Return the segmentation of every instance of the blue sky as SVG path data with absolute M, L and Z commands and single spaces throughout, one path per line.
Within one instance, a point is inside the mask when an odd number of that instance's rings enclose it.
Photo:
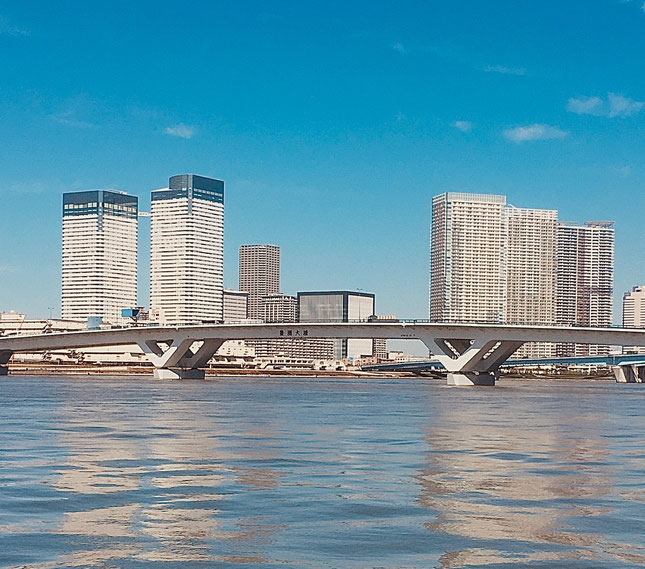
M 515 206 L 557 208 L 563 220 L 607 219 L 616 221 L 616 304 L 626 289 L 645 282 L 645 243 L 643 237 L 645 202 L 645 5 L 639 1 L 600 0 L 527 2 L 515 0 L 421 2 L 44 2 L 0 3 L 0 310 L 13 309 L 41 317 L 60 308 L 60 200 L 63 191 L 110 187 L 138 195 L 143 209 L 148 210 L 150 190 L 165 186 L 170 175 L 190 172 L 225 179 L 225 285 L 237 287 L 237 250 L 241 243 L 273 243 L 282 247 L 284 293 L 315 289 L 359 289 L 376 292 L 378 313 L 423 318 L 427 313 L 429 215 L 431 196 L 448 190 L 505 194 Z M 147 255 L 142 255 L 141 302 L 147 303 Z

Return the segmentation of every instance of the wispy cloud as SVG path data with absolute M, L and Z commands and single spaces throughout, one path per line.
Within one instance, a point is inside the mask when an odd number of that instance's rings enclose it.
M 90 128 L 95 126 L 94 124 L 88 121 L 78 118 L 76 110 L 70 108 L 52 114 L 51 119 L 56 123 L 75 128 Z
M 490 73 L 494 73 L 505 74 L 509 75 L 522 76 L 526 75 L 527 70 L 522 67 L 513 67 L 502 65 L 491 65 L 483 67 L 483 71 Z
M 403 54 L 407 52 L 406 48 L 403 43 L 397 42 L 393 42 L 390 47 L 394 51 Z
M 0 35 L 18 37 L 22 36 L 23 37 L 29 36 L 32 34 L 29 30 L 15 26 L 6 16 L 0 14 Z
M 631 168 L 628 164 L 623 166 L 617 167 L 615 168 L 615 172 L 621 177 L 625 178 L 630 176 L 631 174 Z
M 557 127 L 544 124 L 531 124 L 533 125 L 521 126 L 507 129 L 503 131 L 504 137 L 513 142 L 518 143 L 529 141 L 559 139 L 566 137 L 569 133 Z
M 570 98 L 567 104 L 567 110 L 577 114 L 587 114 L 595 116 L 603 116 L 612 118 L 617 117 L 625 118 L 637 114 L 641 110 L 645 103 L 614 93 L 608 93 L 607 100 L 594 96 L 582 96 Z
M 50 116 L 51 120 L 56 123 L 67 127 L 83 129 L 91 128 L 95 126 L 94 119 L 99 115 L 101 110 L 99 105 L 96 100 L 82 93 L 64 101 Z
M 192 138 L 196 133 L 196 128 L 192 126 L 180 123 L 174 126 L 164 128 L 164 133 L 169 135 L 186 139 Z
M 459 130 L 463 132 L 469 132 L 472 130 L 473 126 L 472 122 L 463 120 L 458 120 L 453 123 L 453 126 Z
M 43 192 L 45 188 L 45 186 L 42 182 L 36 181 L 30 182 L 23 182 L 12 184 L 10 187 L 11 192 L 15 194 L 39 194 Z

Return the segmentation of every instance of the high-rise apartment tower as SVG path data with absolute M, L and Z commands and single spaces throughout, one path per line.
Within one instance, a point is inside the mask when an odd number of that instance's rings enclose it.
M 160 322 L 170 325 L 191 324 L 222 321 L 224 189 L 224 181 L 191 174 L 171 176 L 168 188 L 153 191 L 151 198 L 151 309 L 159 314 Z
M 263 297 L 280 293 L 280 248 L 273 245 L 242 245 L 239 251 L 239 290 L 249 292 L 248 318 L 259 319 L 263 318 L 261 302 Z
M 430 274 L 430 317 L 434 320 L 448 322 L 477 322 L 523 324 L 554 324 L 556 316 L 556 278 L 557 210 L 519 208 L 506 204 L 505 196 L 459 193 L 444 193 L 433 198 Z M 553 355 L 554 345 L 530 343 L 521 348 L 517 355 L 531 357 L 548 357 Z
M 506 201 L 505 196 L 459 193 L 444 193 L 433 198 L 432 211 L 429 306 L 431 320 L 450 322 L 501 322 L 504 316 L 505 278 L 503 259 L 505 240 L 504 213 Z
M 567 223 L 559 223 L 557 230 L 557 322 L 561 324 L 582 326 L 601 327 L 610 326 L 612 321 L 614 257 L 614 233 L 613 222 L 599 221 L 594 222 L 590 221 L 581 226 Z M 609 346 L 561 344 L 557 349 L 559 356 L 607 355 Z
M 137 247 L 138 225 L 138 198 L 121 192 L 103 190 L 63 193 L 62 228 L 62 289 L 61 310 L 63 319 L 86 319 L 90 317 L 99 317 L 108 322 L 117 323 L 121 317 L 121 309 L 137 306 Z

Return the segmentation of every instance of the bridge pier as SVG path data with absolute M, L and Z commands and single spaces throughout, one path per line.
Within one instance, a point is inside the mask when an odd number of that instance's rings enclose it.
M 452 386 L 494 386 L 496 383 L 497 375 L 492 373 L 447 373 L 447 385 Z
M 613 369 L 614 375 L 617 383 L 643 383 L 645 379 L 645 367 L 631 364 L 614 366 Z
M 499 376 L 499 367 L 525 342 L 521 341 L 502 341 L 490 340 L 483 337 L 472 339 L 453 339 L 435 338 L 426 336 L 421 339 L 444 367 L 447 372 L 447 385 L 456 386 L 494 386 Z
M 9 351 L 0 351 L 0 376 L 4 376 L 8 375 L 9 370 L 7 364 L 13 355 L 13 352 Z
M 194 379 L 205 379 L 205 369 L 187 369 L 177 368 L 173 369 L 167 368 L 155 368 L 153 374 L 154 379 L 165 380 Z
M 138 344 L 155 367 L 153 374 L 154 379 L 168 380 L 185 379 L 205 379 L 205 368 L 208 362 L 223 343 L 225 341 L 218 339 L 209 339 L 202 341 L 180 336 L 174 339 L 161 342 L 152 340 L 139 342 Z M 194 349 L 193 345 L 198 342 L 202 343 Z

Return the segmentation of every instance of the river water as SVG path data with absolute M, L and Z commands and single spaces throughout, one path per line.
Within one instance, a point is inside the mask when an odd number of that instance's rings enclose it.
M 204 381 L 160 382 L 145 378 L 9 376 L 0 380 L 0 567 L 30 568 L 79 567 L 119 568 L 290 567 L 404 568 L 511 567 L 619 568 L 645 566 L 645 386 L 605 382 L 501 382 L 495 388 L 450 388 L 437 381 L 400 379 L 217 378 Z

